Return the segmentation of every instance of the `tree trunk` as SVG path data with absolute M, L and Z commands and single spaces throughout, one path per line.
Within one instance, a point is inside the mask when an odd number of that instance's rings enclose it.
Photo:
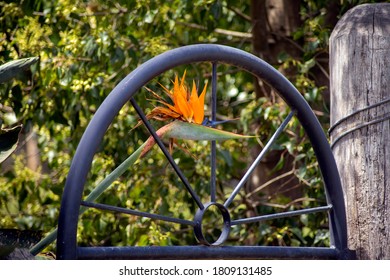
M 295 57 L 300 56 L 300 50 L 290 44 L 292 33 L 301 25 L 299 12 L 301 0 L 251 0 L 252 36 L 253 53 L 272 65 L 277 65 L 277 59 L 279 54 L 286 51 L 290 56 Z M 272 172 L 282 156 L 282 151 L 270 151 L 264 158 L 257 167 L 246 189 L 248 193 L 266 183 L 270 180 L 288 172 L 292 169 L 293 159 L 288 153 L 285 157 L 285 166 L 276 172 Z M 286 176 L 281 179 L 271 183 L 268 187 L 263 189 L 263 193 L 267 196 L 279 193 L 294 199 L 301 197 L 301 190 L 295 186 L 299 185 L 299 181 L 292 173 L 290 176 Z M 268 97 L 273 103 L 280 102 L 284 103 L 270 87 L 259 80 L 255 79 L 254 83 L 257 98 Z M 258 146 L 251 151 L 255 158 L 259 153 L 261 149 Z M 281 73 L 291 77 L 295 73 Z
M 27 137 L 28 139 L 26 143 L 25 150 L 27 160 L 26 162 L 26 166 L 33 171 L 38 171 L 41 165 L 40 156 L 40 151 L 39 151 L 37 135 L 34 131 L 31 131 Z
M 336 26 L 331 36 L 330 44 L 331 96 L 331 127 L 330 131 L 333 150 L 340 174 L 345 195 L 348 230 L 348 248 L 356 251 L 357 259 L 390 259 L 390 135 L 390 4 L 368 4 L 355 7 L 346 13 Z
M 300 0 L 251 0 L 252 37 L 252 41 L 253 53 L 272 65 L 277 65 L 278 57 L 283 51 L 294 57 L 296 57 L 300 55 L 301 50 L 292 45 L 288 39 L 291 37 L 293 32 L 301 25 L 300 14 Z M 255 88 L 257 97 L 270 97 L 275 99 L 275 95 L 270 88 L 260 81 L 255 81 Z M 287 76 L 292 76 L 294 73 L 282 73 Z

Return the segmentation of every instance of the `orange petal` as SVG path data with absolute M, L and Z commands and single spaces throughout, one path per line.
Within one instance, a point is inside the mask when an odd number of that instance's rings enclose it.
M 180 87 L 184 87 L 183 86 L 185 87 L 185 83 L 186 70 L 185 70 L 181 79 L 180 86 Z
M 175 106 L 175 108 L 179 109 L 179 112 L 182 114 L 183 118 L 189 122 L 192 122 L 193 116 L 193 111 L 189 104 L 187 100 L 183 95 L 180 94 L 176 96 L 177 98 Z
M 178 104 L 178 99 L 181 94 L 180 93 L 180 86 L 177 75 L 176 74 L 174 84 L 174 88 L 172 93 L 172 97 L 174 105 L 174 107 L 177 109 L 175 110 L 181 113 L 181 112 L 180 108 Z
M 204 88 L 200 96 L 198 98 L 196 87 L 194 81 L 191 96 L 191 105 L 193 109 L 194 113 L 194 122 L 198 124 L 200 124 L 203 122 L 204 116 L 204 101 L 206 90 L 207 84 L 207 80 L 204 87 Z
M 190 97 L 187 87 L 185 83 L 186 70 L 185 70 L 181 79 L 180 86 L 180 94 L 188 100 L 190 99 Z
M 177 75 L 175 77 L 173 94 L 173 98 L 175 110 L 183 116 L 184 120 L 191 122 L 192 120 L 193 114 L 192 110 L 189 105 L 187 99 L 187 92 L 185 84 L 185 80 L 186 72 L 184 72 L 183 76 L 179 82 Z
M 175 101 L 176 97 L 180 91 L 180 86 L 177 75 L 176 74 L 174 83 L 173 96 L 173 97 Z

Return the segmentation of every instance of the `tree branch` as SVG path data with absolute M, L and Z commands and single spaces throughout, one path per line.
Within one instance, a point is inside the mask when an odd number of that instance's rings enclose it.
M 238 9 L 239 8 L 227 6 L 227 9 L 231 10 L 233 12 L 243 19 L 249 22 L 252 22 L 252 20 L 250 16 L 244 13 Z
M 251 33 L 236 31 L 229 30 L 217 28 L 212 31 L 218 34 L 229 36 L 236 37 L 244 39 L 250 39 L 252 38 L 252 34 Z M 197 24 L 191 23 L 180 22 L 176 22 L 176 23 L 190 28 L 207 31 L 207 28 L 203 26 Z

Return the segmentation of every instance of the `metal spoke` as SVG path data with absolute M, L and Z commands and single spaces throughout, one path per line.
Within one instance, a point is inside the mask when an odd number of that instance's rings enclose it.
M 83 200 L 80 204 L 86 207 L 93 208 L 115 212 L 116 212 L 133 215 L 135 216 L 144 217 L 156 220 L 160 220 L 164 221 L 169 222 L 186 225 L 193 226 L 195 225 L 193 221 L 190 221 L 171 217 L 145 212 L 130 209 L 126 208 L 109 205 L 84 201 Z
M 211 105 L 211 123 L 212 123 L 211 127 L 215 127 L 215 126 L 214 122 L 216 121 L 217 99 L 217 63 L 213 61 L 212 66 L 212 84 Z M 211 191 L 210 189 L 211 197 L 211 202 L 215 202 L 216 200 L 216 141 L 211 141 L 211 168 L 210 181 L 211 187 L 210 185 Z
M 328 205 L 326 206 L 322 206 L 308 209 L 298 210 L 286 212 L 272 214 L 253 217 L 236 220 L 231 221 L 231 226 L 236 225 L 250 223 L 274 219 L 281 218 L 296 216 L 306 214 L 328 211 L 332 209 L 332 205 Z
M 290 120 L 291 120 L 295 113 L 296 112 L 292 111 L 289 114 L 279 127 L 275 132 L 256 159 L 249 168 L 248 170 L 236 187 L 233 191 L 229 198 L 228 198 L 223 206 L 228 207 L 240 190 L 249 178 L 252 173 L 256 167 L 270 148 L 277 138 L 288 124 Z
M 154 129 L 149 122 L 146 117 L 142 110 L 133 98 L 131 98 L 130 101 L 134 108 L 137 112 L 141 119 L 152 136 L 155 140 L 158 145 L 173 168 L 183 183 L 187 190 L 188 190 L 192 197 L 195 201 L 199 208 L 203 210 L 204 206 L 196 193 L 192 188 L 189 183 L 187 179 L 178 166 L 175 162 L 173 158 L 161 140 L 156 133 Z

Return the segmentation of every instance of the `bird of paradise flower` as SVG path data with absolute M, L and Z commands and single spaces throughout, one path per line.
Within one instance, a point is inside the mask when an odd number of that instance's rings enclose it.
M 155 133 L 160 137 L 166 137 L 170 139 L 170 146 L 171 150 L 175 139 L 190 140 L 222 140 L 246 138 L 253 137 L 233 133 L 205 126 L 204 102 L 208 83 L 206 81 L 202 91 L 198 96 L 198 91 L 194 80 L 191 89 L 185 84 L 186 70 L 180 80 L 176 74 L 172 90 L 160 84 L 163 90 L 168 96 L 173 104 L 171 104 L 151 89 L 146 88 L 156 99 L 156 101 L 164 106 L 156 106 L 146 115 L 147 119 L 153 119 L 162 121 L 175 120 L 159 129 Z M 154 137 L 149 137 L 141 154 L 141 158 L 148 152 L 155 143 Z
M 160 103 L 166 107 L 159 106 L 155 107 L 150 113 L 145 116 L 149 119 L 153 119 L 165 121 L 166 120 L 175 120 L 175 119 L 190 123 L 202 124 L 204 117 L 204 101 L 208 82 L 206 81 L 202 91 L 199 96 L 195 81 L 193 81 L 192 90 L 189 89 L 185 82 L 186 70 L 180 80 L 176 74 L 173 84 L 173 89 L 171 90 L 160 84 L 164 91 L 172 101 L 173 105 L 167 102 L 159 95 L 153 91 L 147 88 L 146 89 L 153 94 L 159 103 Z

